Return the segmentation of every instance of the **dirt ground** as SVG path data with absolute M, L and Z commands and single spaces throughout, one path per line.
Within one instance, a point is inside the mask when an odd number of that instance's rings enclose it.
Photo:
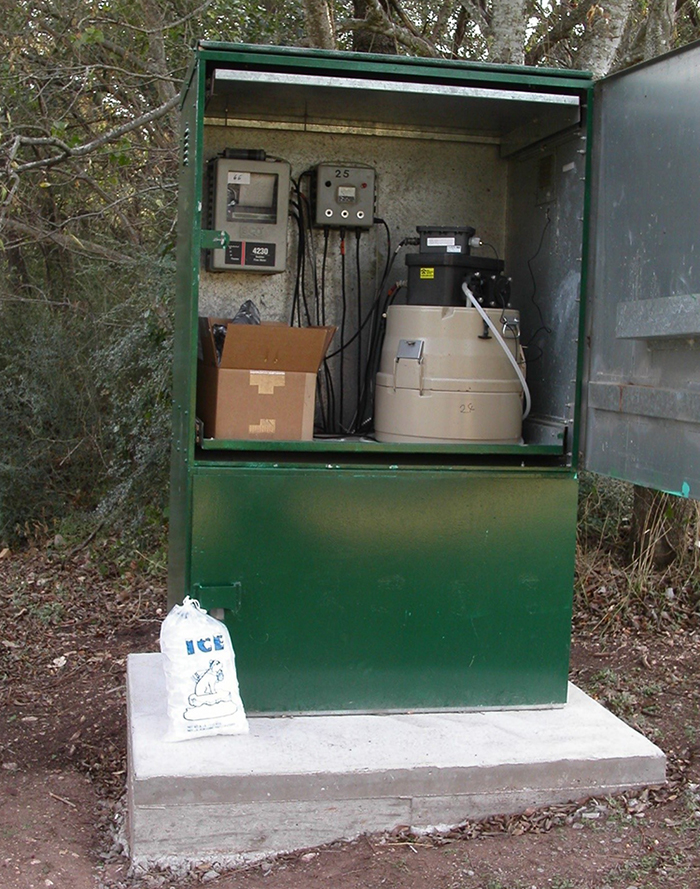
M 226 873 L 215 861 L 186 874 L 132 872 L 122 841 L 125 770 L 125 660 L 130 652 L 157 650 L 157 634 L 165 609 L 164 590 L 137 569 L 111 572 L 84 552 L 62 554 L 48 550 L 0 554 L 0 674 L 3 679 L 0 731 L 0 888 L 121 889 L 160 887 L 181 889 L 207 882 L 221 889 L 308 889 L 331 885 L 336 889 L 669 889 L 698 889 L 700 877 L 700 621 L 692 609 L 673 615 L 674 591 L 670 590 L 664 620 L 612 623 L 603 606 L 576 618 L 572 651 L 572 680 L 664 749 L 669 761 L 667 785 L 610 799 L 574 801 L 568 805 L 462 825 L 448 834 L 427 838 L 402 833 L 364 836 L 356 841 L 307 850 Z

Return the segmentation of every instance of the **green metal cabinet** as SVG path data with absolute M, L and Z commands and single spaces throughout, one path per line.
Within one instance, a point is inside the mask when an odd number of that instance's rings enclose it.
M 670 245 L 651 238 L 637 198 L 624 216 L 634 177 L 635 152 L 646 155 L 627 103 L 633 94 L 648 144 L 665 144 L 653 126 L 680 72 L 693 74 L 700 58 L 696 47 L 595 87 L 585 73 L 280 48 L 203 43 L 198 46 L 183 95 L 174 390 L 169 596 L 172 604 L 191 594 L 225 620 L 234 642 L 242 697 L 249 713 L 387 711 L 562 705 L 566 699 L 577 504 L 576 468 L 590 451 L 594 468 L 695 496 L 700 478 L 695 409 L 698 356 L 689 341 L 696 321 L 689 294 L 700 293 L 700 263 L 691 263 L 699 205 L 690 188 L 657 224 L 673 227 L 673 257 L 663 264 L 656 255 Z M 288 314 L 295 262 L 279 275 L 206 272 L 202 251 L 217 237 L 206 223 L 205 162 L 227 145 L 286 154 L 296 177 L 311 164 L 353 159 L 377 169 L 377 206 L 396 240 L 423 224 L 470 224 L 486 234 L 513 277 L 513 301 L 531 335 L 529 378 L 534 406 L 520 445 L 391 445 L 357 439 L 270 443 L 200 439 L 195 431 L 198 315 L 231 313 L 250 294 L 278 321 Z M 358 273 L 375 282 L 386 251 L 376 225 Z M 690 448 L 673 445 L 674 465 L 658 470 L 665 430 L 681 425 Z M 700 103 L 684 99 L 674 113 L 684 113 L 684 137 L 698 139 Z M 638 276 L 605 249 L 612 237 L 625 238 Z M 623 382 L 638 394 L 634 403 L 614 398 Z M 650 293 L 642 275 L 652 262 L 658 270 Z M 607 337 L 613 340 L 602 363 L 593 347 Z M 648 448 L 637 447 L 634 421 L 643 427 Z M 662 394 L 639 398 L 642 386 L 653 384 Z M 665 305 L 685 315 L 662 322 Z M 609 356 L 624 356 L 623 377 Z M 647 191 L 664 191 L 658 175 Z M 593 311 L 583 310 L 587 291 Z

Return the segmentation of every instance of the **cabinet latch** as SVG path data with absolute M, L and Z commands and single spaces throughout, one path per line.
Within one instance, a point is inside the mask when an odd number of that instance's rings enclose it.
M 230 239 L 228 232 L 221 230 L 202 230 L 200 233 L 200 245 L 202 249 L 222 249 L 227 247 Z

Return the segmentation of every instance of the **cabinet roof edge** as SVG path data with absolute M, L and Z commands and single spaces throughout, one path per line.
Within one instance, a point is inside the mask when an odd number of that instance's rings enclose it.
M 228 62 L 262 69 L 299 68 L 319 71 L 371 75 L 381 72 L 382 76 L 396 75 L 423 78 L 427 80 L 445 79 L 493 81 L 494 83 L 517 82 L 520 86 L 557 89 L 586 89 L 593 85 L 593 76 L 588 72 L 575 70 L 505 65 L 481 62 L 313 49 L 283 46 L 240 44 L 200 40 L 195 47 L 195 53 L 204 61 Z

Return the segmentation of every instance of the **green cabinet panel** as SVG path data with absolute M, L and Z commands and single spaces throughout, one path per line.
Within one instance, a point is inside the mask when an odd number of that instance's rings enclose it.
M 267 468 L 199 468 L 193 477 L 192 586 L 206 608 L 223 608 L 236 651 L 241 693 L 250 712 L 279 712 L 530 706 L 563 703 L 566 699 L 574 554 L 577 483 L 569 473 L 312 468 L 280 467 Z

